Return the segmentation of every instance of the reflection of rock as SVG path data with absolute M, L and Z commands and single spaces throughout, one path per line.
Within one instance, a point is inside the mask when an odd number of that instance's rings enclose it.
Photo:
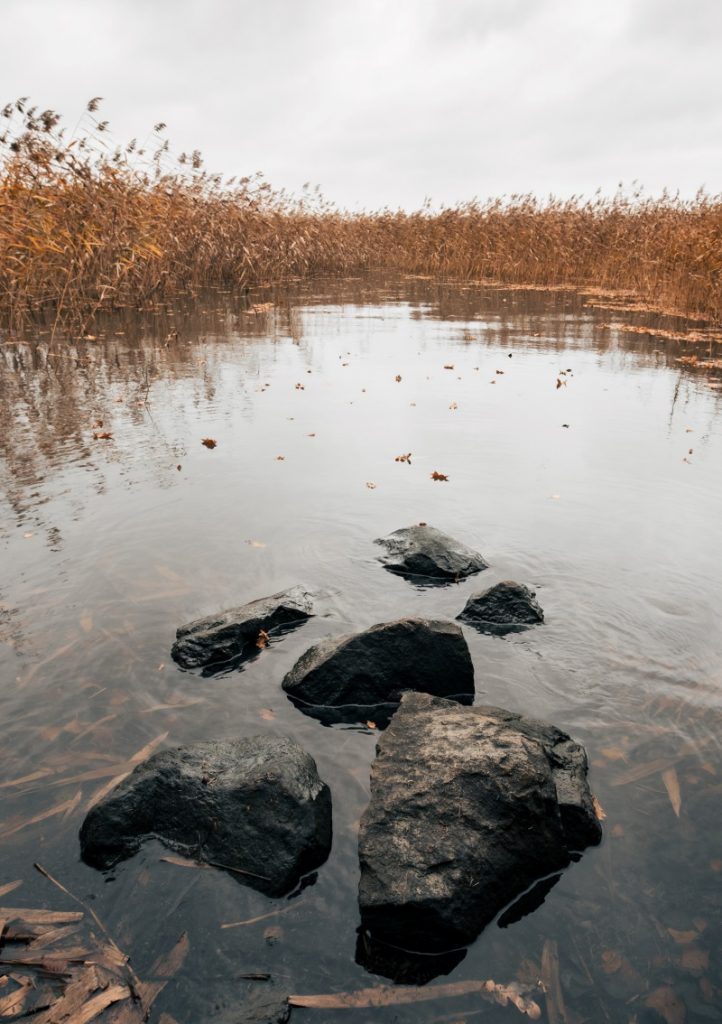
M 446 697 L 474 696 L 473 667 L 467 645 L 459 626 L 448 621 L 408 618 L 376 625 L 358 634 L 325 640 L 307 650 L 283 680 L 283 688 L 291 698 L 309 705 L 337 707 L 342 706 L 373 706 L 398 703 L 404 690 L 417 690 Z
M 378 704 L 370 706 L 354 705 L 347 705 L 340 707 L 332 707 L 321 705 L 311 705 L 292 697 L 289 693 L 289 698 L 296 708 L 304 714 L 327 727 L 346 725 L 367 725 L 382 730 L 387 727 L 398 707 L 398 703 L 386 704 Z M 456 697 L 460 703 L 473 704 L 473 695 Z
M 329 788 L 319 778 L 314 759 L 289 737 L 271 735 L 198 744 L 160 752 L 136 768 L 133 773 L 88 813 L 80 831 L 82 858 L 93 867 L 106 868 L 136 853 L 144 839 L 152 836 L 193 857 L 233 871 L 235 878 L 269 895 L 281 895 L 297 883 L 302 874 L 322 864 L 331 846 L 331 800 Z
M 402 576 L 423 577 L 436 582 L 447 582 L 457 580 L 479 572 L 487 568 L 487 563 L 479 553 L 438 530 L 425 524 L 421 524 L 397 530 L 386 537 L 377 539 L 376 543 L 386 548 L 386 553 L 379 558 L 388 571 Z
M 599 842 L 601 834 L 587 783 L 587 761 L 584 749 L 555 727 L 496 708 L 464 706 L 424 694 L 406 694 L 387 731 L 380 738 L 372 771 L 370 803 L 361 820 L 359 843 L 361 878 L 359 896 L 363 926 L 379 939 L 408 949 L 440 951 L 467 943 L 506 905 L 536 881 L 569 865 L 571 852 Z
M 493 633 L 498 635 L 543 622 L 544 618 L 543 610 L 535 599 L 535 592 L 524 585 L 511 581 L 502 581 L 482 592 L 471 596 L 464 608 L 457 618 L 473 626 L 483 632 Z
M 371 973 L 388 978 L 399 984 L 423 985 L 440 976 L 450 974 L 466 956 L 467 950 L 462 948 L 436 954 L 411 952 L 378 941 L 368 932 L 361 928 L 358 932 L 356 951 L 356 962 Z
M 196 668 L 220 663 L 239 662 L 258 652 L 258 642 L 261 631 L 286 630 L 307 620 L 313 611 L 310 595 L 301 587 L 294 588 L 187 624 L 178 629 L 171 654 L 176 662 L 186 668 Z

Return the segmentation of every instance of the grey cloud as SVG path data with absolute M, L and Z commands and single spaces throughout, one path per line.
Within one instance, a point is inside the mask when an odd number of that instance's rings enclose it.
M 702 181 L 713 191 L 722 189 L 721 103 L 722 81 L 722 4 L 717 0 L 608 0 L 604 5 L 586 0 L 202 0 L 5 0 L 0 48 L 0 100 L 29 92 L 38 103 L 62 110 L 72 125 L 91 94 L 105 95 L 103 111 L 119 141 L 144 135 L 156 120 L 167 121 L 174 150 L 201 148 L 211 168 L 231 174 L 264 170 L 271 181 L 297 191 L 304 181 L 320 182 L 327 195 L 347 206 L 418 205 L 427 194 L 440 203 L 515 191 L 591 192 L 637 178 L 655 190 L 667 185 L 691 195 Z

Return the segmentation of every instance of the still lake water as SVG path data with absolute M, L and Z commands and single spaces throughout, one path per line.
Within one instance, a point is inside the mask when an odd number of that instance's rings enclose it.
M 140 973 L 187 929 L 190 955 L 152 1010 L 186 1024 L 203 1021 L 214 1006 L 238 1006 L 257 982 L 239 975 L 267 971 L 287 993 L 332 993 L 389 982 L 357 961 L 357 832 L 378 732 L 325 726 L 294 709 L 279 687 L 284 674 L 311 642 L 403 615 L 454 617 L 474 591 L 508 577 L 534 587 L 548 619 L 542 627 L 501 640 L 463 628 L 475 661 L 477 700 L 550 720 L 587 746 L 592 787 L 606 813 L 604 842 L 568 869 L 540 908 L 510 927 L 489 926 L 442 982 L 538 976 L 543 951 L 557 949 L 564 1007 L 545 1008 L 545 1019 L 570 1023 L 646 1021 L 645 1000 L 662 1007 L 670 1024 L 722 1020 L 722 394 L 716 381 L 678 366 L 679 343 L 609 329 L 619 314 L 583 306 L 568 295 L 442 287 L 423 280 L 355 280 L 255 293 L 256 309 L 222 294 L 144 318 L 108 322 L 97 341 L 0 345 L 0 695 L 2 702 L 0 884 L 22 878 L 12 905 L 64 908 L 70 904 L 31 867 L 35 860 L 91 904 Z M 80 863 L 77 834 L 88 803 L 130 757 L 158 736 L 162 746 L 262 732 L 288 732 L 312 753 L 333 794 L 334 842 L 330 859 L 295 899 L 269 900 L 217 870 L 194 871 L 161 861 L 156 842 L 106 876 Z M 206 679 L 178 670 L 168 654 L 178 624 L 298 583 L 319 592 L 319 615 L 233 674 Z M 373 538 L 423 520 L 480 550 L 492 567 L 480 577 L 446 588 L 420 589 L 381 570 Z M 522 1019 L 516 1009 L 491 1006 L 471 996 L 375 1010 L 293 1010 L 294 1021 L 504 1021 Z M 282 915 L 235 928 L 220 927 L 279 910 Z

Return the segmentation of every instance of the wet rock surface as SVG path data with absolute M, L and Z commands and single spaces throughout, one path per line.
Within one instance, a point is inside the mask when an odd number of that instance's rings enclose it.
M 457 618 L 475 627 L 480 631 L 501 635 L 508 632 L 513 632 L 544 621 L 544 613 L 536 598 L 536 593 L 524 585 L 513 581 L 502 581 L 482 592 L 471 596 L 464 608 Z
M 371 776 L 371 799 L 361 821 L 359 839 L 361 874 L 359 897 L 363 925 L 376 940 L 413 950 L 441 951 L 469 943 L 496 914 L 538 880 L 569 865 L 572 853 L 600 841 L 601 833 L 587 782 L 587 761 L 584 749 L 555 727 L 494 707 L 468 707 L 424 694 L 405 694 L 399 709 L 379 742 Z
M 425 523 L 397 530 L 384 538 L 379 538 L 375 542 L 387 550 L 379 559 L 389 572 L 411 578 L 418 577 L 438 583 L 448 583 L 464 578 L 488 568 L 488 564 L 479 553 L 437 529 Z
M 294 701 L 313 706 L 336 707 L 371 707 L 381 705 L 397 705 L 405 691 L 416 690 L 448 697 L 465 698 L 469 703 L 474 694 L 474 671 L 469 651 L 460 627 L 451 621 L 407 618 L 376 625 L 358 634 L 325 640 L 307 650 L 283 680 L 283 688 Z
M 242 662 L 258 652 L 258 642 L 261 632 L 287 631 L 304 622 L 314 613 L 311 595 L 301 587 L 294 588 L 189 623 L 178 628 L 171 652 L 172 658 L 184 668 L 201 668 Z
M 136 853 L 145 839 L 153 836 L 183 854 L 230 871 L 236 879 L 268 895 L 283 895 L 299 881 L 301 875 L 324 863 L 331 846 L 331 796 L 327 785 L 319 778 L 314 759 L 289 737 L 270 735 L 203 743 L 159 752 L 137 767 L 130 776 L 88 812 L 79 834 L 83 861 L 102 870 Z

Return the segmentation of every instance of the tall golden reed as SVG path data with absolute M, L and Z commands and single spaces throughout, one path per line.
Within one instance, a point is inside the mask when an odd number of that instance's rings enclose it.
M 258 176 L 227 181 L 204 170 L 199 152 L 171 161 L 162 123 L 155 126 L 148 144 L 112 148 L 105 123 L 97 118 L 98 98 L 90 101 L 77 133 L 69 137 L 56 112 L 28 107 L 24 98 L 2 110 L 0 141 L 0 321 L 12 332 L 24 332 L 41 323 L 87 330 L 98 310 L 143 305 L 210 286 L 238 287 L 298 277 L 385 268 L 457 280 L 626 290 L 651 304 L 722 321 L 722 197 L 699 193 L 692 201 L 666 194 L 654 199 L 639 195 L 540 201 L 530 194 L 413 213 L 388 210 L 367 214 L 348 214 L 329 205 L 316 192 L 305 191 L 299 199 L 272 188 Z

